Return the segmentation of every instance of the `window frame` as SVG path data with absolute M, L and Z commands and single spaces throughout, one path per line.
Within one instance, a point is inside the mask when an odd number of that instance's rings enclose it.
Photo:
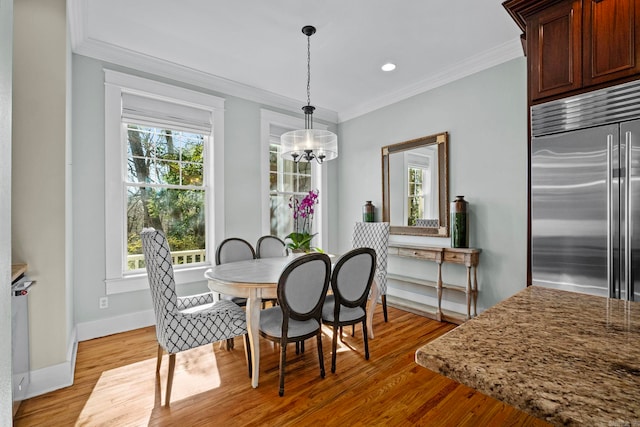
M 262 234 L 267 235 L 271 234 L 270 221 L 270 186 L 269 176 L 270 172 L 269 153 L 271 141 L 271 125 L 290 130 L 303 129 L 305 124 L 304 119 L 263 109 L 261 109 L 261 225 Z M 320 248 L 327 248 L 328 242 L 328 208 L 327 203 L 329 199 L 326 169 L 312 160 L 311 165 L 312 182 L 311 187 L 319 190 L 319 201 L 314 219 L 313 227 L 317 235 L 314 239 L 313 245 Z M 314 128 L 327 130 L 329 126 L 314 123 Z
M 126 178 L 126 145 L 123 137 L 122 98 L 123 93 L 130 93 L 164 101 L 197 108 L 207 111 L 211 118 L 212 128 L 208 136 L 209 143 L 207 147 L 208 153 L 205 166 L 205 176 L 207 213 L 205 221 L 207 230 L 206 251 L 206 262 L 193 267 L 187 266 L 175 268 L 174 273 L 176 284 L 192 283 L 204 280 L 204 271 L 210 267 L 214 254 L 217 236 L 224 236 L 224 98 L 219 97 L 107 69 L 104 69 L 105 77 L 105 268 L 106 295 L 149 289 L 146 272 L 128 272 L 124 263 L 124 256 L 126 237 L 126 195 L 122 188 Z

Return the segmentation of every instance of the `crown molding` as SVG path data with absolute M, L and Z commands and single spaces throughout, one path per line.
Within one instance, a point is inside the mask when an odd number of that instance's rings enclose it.
M 494 48 L 482 52 L 430 76 L 415 84 L 406 87 L 401 90 L 385 95 L 374 100 L 340 112 L 338 118 L 340 123 L 357 117 L 428 91 L 505 62 L 523 56 L 520 38 L 516 38 Z
M 69 33 L 71 44 L 71 48 L 75 53 L 75 50 L 85 37 L 85 29 L 87 25 L 86 16 L 86 0 L 68 0 L 67 3 L 67 11 L 66 9 Z
M 228 95 L 234 96 L 288 111 L 303 116 L 301 109 L 302 101 L 296 100 L 220 77 L 151 56 L 109 44 L 104 42 L 87 38 L 77 44 L 73 51 L 78 54 L 174 80 L 190 84 Z M 337 112 L 317 107 L 313 114 L 315 118 L 337 124 L 338 116 Z
M 226 95 L 234 96 L 256 102 L 265 106 L 290 112 L 302 118 L 301 106 L 304 102 L 197 70 L 192 68 L 93 39 L 87 36 L 85 29 L 87 25 L 87 0 L 68 0 L 68 18 L 72 51 L 77 54 L 189 84 L 211 90 Z M 333 124 L 341 123 L 417 95 L 523 55 L 520 37 L 478 54 L 477 54 L 415 84 L 339 112 L 319 107 L 314 112 L 314 118 Z
M 274 108 L 282 109 L 303 117 L 301 106 L 306 104 L 302 101 L 293 99 L 217 76 L 152 56 L 93 39 L 87 36 L 85 29 L 88 21 L 87 14 L 87 0 L 68 0 L 68 7 L 67 12 L 70 31 L 71 47 L 74 53 L 110 63 L 193 85 L 228 95 L 234 96 L 256 102 Z M 338 113 L 318 106 L 314 112 L 314 118 L 334 124 L 338 122 Z

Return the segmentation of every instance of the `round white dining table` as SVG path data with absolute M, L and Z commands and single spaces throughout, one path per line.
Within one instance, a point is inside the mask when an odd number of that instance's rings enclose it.
M 277 286 L 280 276 L 286 265 L 300 255 L 290 255 L 286 257 L 263 258 L 234 262 L 213 266 L 204 273 L 209 288 L 212 292 L 239 297 L 247 298 L 246 314 L 252 364 L 252 387 L 257 388 L 259 381 L 259 361 L 260 357 L 259 334 L 259 326 L 261 305 L 262 299 L 268 299 L 277 298 Z M 367 326 L 370 338 L 374 338 L 372 323 L 375 306 L 378 296 L 378 286 L 374 283 L 371 293 L 367 316 Z M 337 260 L 335 256 L 331 260 Z

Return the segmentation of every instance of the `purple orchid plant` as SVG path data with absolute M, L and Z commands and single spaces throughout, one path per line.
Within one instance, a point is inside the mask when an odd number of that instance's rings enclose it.
M 311 240 L 317 233 L 311 234 L 312 224 L 315 211 L 314 207 L 318 202 L 319 190 L 311 190 L 301 201 L 293 195 L 289 201 L 289 208 L 293 209 L 294 228 L 293 232 L 286 236 L 288 248 L 294 250 L 303 250 L 307 252 L 311 250 Z

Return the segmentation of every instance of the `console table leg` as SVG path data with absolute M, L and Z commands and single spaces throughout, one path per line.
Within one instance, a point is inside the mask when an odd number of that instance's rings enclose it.
M 441 303 L 443 290 L 442 273 L 442 263 L 438 261 L 437 274 L 437 304 L 438 304 L 436 316 L 437 321 L 442 321 L 442 314 Z
M 477 271 L 477 266 L 475 266 L 474 269 L 473 293 L 474 309 L 474 317 L 477 316 L 477 304 L 478 292 Z
M 471 300 L 472 296 L 471 277 L 471 266 L 467 264 L 467 278 L 466 289 L 465 294 L 466 292 L 467 312 L 467 320 L 471 318 Z

